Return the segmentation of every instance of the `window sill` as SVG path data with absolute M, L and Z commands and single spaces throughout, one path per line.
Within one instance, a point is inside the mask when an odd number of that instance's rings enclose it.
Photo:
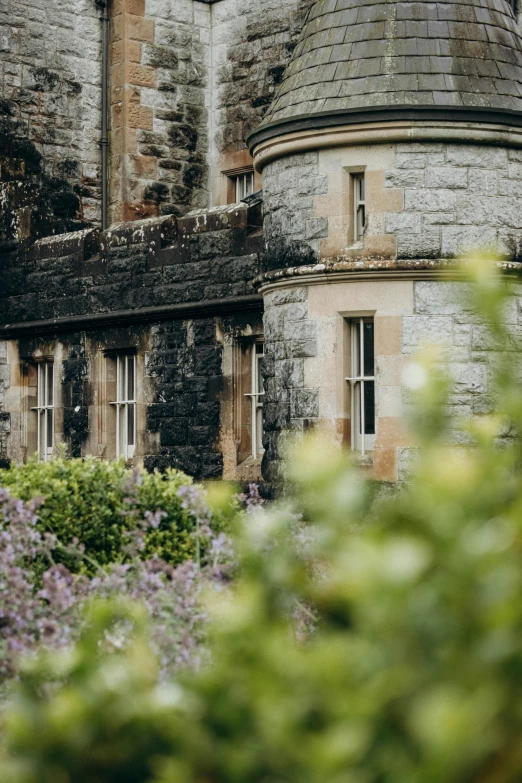
M 358 452 L 353 452 L 353 456 L 354 462 L 360 468 L 369 470 L 373 469 L 374 461 L 373 452 L 369 452 L 364 455 Z
M 261 470 L 262 456 L 257 457 L 249 456 L 237 465 L 236 470 L 236 480 L 243 481 L 261 481 Z

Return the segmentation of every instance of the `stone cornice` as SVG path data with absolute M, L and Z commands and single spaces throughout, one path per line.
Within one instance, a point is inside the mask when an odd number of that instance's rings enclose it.
M 15 339 L 31 336 L 53 335 L 66 332 L 81 330 L 89 331 L 95 329 L 124 326 L 133 326 L 145 323 L 155 323 L 163 321 L 199 318 L 226 317 L 232 313 L 257 311 L 262 308 L 262 299 L 260 295 L 253 294 L 201 301 L 95 313 L 83 315 L 75 315 L 66 317 L 4 324 L 0 325 L 0 339 Z
M 270 291 L 278 288 L 308 285 L 334 284 L 340 282 L 352 282 L 364 280 L 451 279 L 457 280 L 465 278 L 463 272 L 452 259 L 428 259 L 394 260 L 379 258 L 346 260 L 332 258 L 317 264 L 270 271 L 255 279 L 254 284 L 260 294 L 264 295 Z M 506 274 L 522 276 L 522 264 L 508 261 L 492 262 Z
M 522 115 L 513 112 L 511 116 L 506 115 L 503 123 L 494 119 L 494 112 L 473 113 L 458 115 L 449 114 L 423 118 L 422 112 L 415 119 L 410 116 L 400 117 L 400 112 L 390 111 L 386 114 L 371 114 L 363 121 L 355 121 L 356 114 L 348 122 L 343 114 L 335 124 L 319 127 L 289 123 L 280 127 L 277 134 L 263 136 L 254 134 L 250 139 L 255 168 L 259 171 L 272 160 L 290 155 L 319 149 L 366 144 L 421 142 L 438 142 L 477 143 L 497 146 L 522 147 Z

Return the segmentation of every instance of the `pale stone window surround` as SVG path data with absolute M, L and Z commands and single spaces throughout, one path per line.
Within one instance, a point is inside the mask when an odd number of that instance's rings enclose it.
M 362 317 L 349 319 L 350 376 L 345 379 L 349 386 L 350 392 L 350 413 L 351 445 L 352 451 L 359 452 L 363 457 L 369 452 L 373 452 L 375 437 L 375 356 L 374 333 L 374 318 Z
M 52 456 L 54 447 L 54 425 L 55 419 L 54 408 L 55 396 L 54 392 L 55 376 L 53 359 L 45 358 L 36 363 L 36 405 L 31 408 L 36 414 L 37 453 L 39 461 L 49 461 Z
M 264 383 L 262 375 L 262 363 L 264 355 L 263 327 L 259 322 L 220 331 L 223 344 L 223 390 L 221 400 L 221 448 L 223 455 L 223 474 L 225 479 L 245 481 L 257 481 L 261 479 L 261 460 L 262 456 Z
M 243 395 L 251 400 L 251 409 L 250 430 L 252 457 L 255 459 L 261 457 L 264 451 L 262 443 L 263 431 L 263 399 L 264 395 L 262 371 L 261 371 L 264 354 L 263 342 L 258 339 L 253 342 L 250 347 L 251 359 L 251 370 L 250 383 L 251 391 Z
M 351 147 L 323 149 L 319 151 L 318 175 L 327 177 L 328 183 L 327 192 L 314 197 L 314 209 L 316 218 L 326 218 L 328 222 L 328 236 L 320 241 L 319 255 L 323 258 L 343 256 L 354 257 L 373 255 L 386 258 L 396 258 L 397 246 L 397 237 L 385 234 L 385 214 L 402 212 L 404 207 L 404 189 L 391 188 L 385 181 L 385 172 L 395 167 L 395 148 L 393 144 L 368 145 L 359 144 Z M 365 197 L 365 229 L 362 241 L 356 242 L 354 234 L 354 182 L 356 175 L 364 173 Z
M 134 355 L 136 368 L 136 412 L 135 447 L 132 463 L 135 467 L 143 466 L 144 455 L 155 452 L 157 434 L 148 432 L 147 427 L 147 404 L 154 398 L 151 383 L 146 373 L 147 343 L 143 343 L 138 348 L 138 341 L 134 335 L 128 335 L 123 340 L 123 335 L 120 343 L 104 349 L 100 347 L 96 339 L 87 339 L 86 354 L 89 360 L 89 391 L 90 401 L 88 414 L 89 420 L 89 430 L 81 453 L 110 461 L 117 459 L 116 422 L 116 406 L 109 403 L 117 401 L 117 355 Z
M 12 375 L 12 385 L 9 391 L 10 407 L 12 414 L 12 429 L 11 436 L 13 440 L 9 450 L 9 458 L 22 462 L 35 456 L 41 460 L 48 460 L 55 451 L 57 445 L 62 441 L 63 419 L 62 385 L 59 381 L 61 375 L 63 347 L 59 342 L 50 351 L 49 346 L 28 356 L 19 356 L 15 342 L 10 343 L 13 366 L 17 369 Z M 53 445 L 42 452 L 39 447 L 39 440 L 45 433 L 39 430 L 39 419 L 47 415 L 43 411 L 51 409 Z M 52 365 L 52 406 L 48 397 L 46 404 L 41 405 L 44 399 L 39 397 L 39 379 L 41 392 L 43 395 L 39 366 Z
M 115 429 L 116 458 L 122 457 L 127 461 L 133 459 L 136 447 L 137 431 L 137 377 L 136 356 L 134 352 L 118 353 L 111 359 L 116 376 L 115 381 L 115 399 L 110 401 L 108 405 L 113 406 L 115 413 L 114 421 Z
M 263 425 L 263 401 L 264 393 L 261 366 L 263 355 L 263 340 L 261 334 L 234 340 L 233 352 L 234 437 L 236 444 L 238 465 L 246 461 L 257 460 L 261 458 L 263 453 L 262 443 Z
M 254 173 L 253 166 L 250 165 L 228 170 L 222 172 L 222 186 L 221 188 L 223 204 L 232 204 L 241 202 L 244 198 L 253 193 L 256 189 L 256 177 Z

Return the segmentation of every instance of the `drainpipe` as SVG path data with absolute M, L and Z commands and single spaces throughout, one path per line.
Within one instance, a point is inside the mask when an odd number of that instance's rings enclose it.
M 102 198 L 101 211 L 101 224 L 102 230 L 107 229 L 108 225 L 108 149 L 109 145 L 108 130 L 108 80 L 109 76 L 108 69 L 109 41 L 109 0 L 96 0 L 97 5 L 101 8 L 102 58 L 102 90 L 101 113 L 101 134 L 100 138 L 101 160 L 101 186 L 102 190 L 101 194 Z

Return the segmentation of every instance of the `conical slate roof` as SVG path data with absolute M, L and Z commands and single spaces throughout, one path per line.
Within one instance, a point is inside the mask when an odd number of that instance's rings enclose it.
M 509 0 L 359 0 L 318 0 L 311 10 L 292 58 L 266 117 L 251 139 L 251 143 L 289 130 L 323 124 L 332 125 L 353 117 L 354 122 L 376 114 L 391 116 L 407 110 L 408 115 L 451 108 L 464 117 L 471 113 L 486 114 L 517 124 L 522 123 L 522 41 Z

